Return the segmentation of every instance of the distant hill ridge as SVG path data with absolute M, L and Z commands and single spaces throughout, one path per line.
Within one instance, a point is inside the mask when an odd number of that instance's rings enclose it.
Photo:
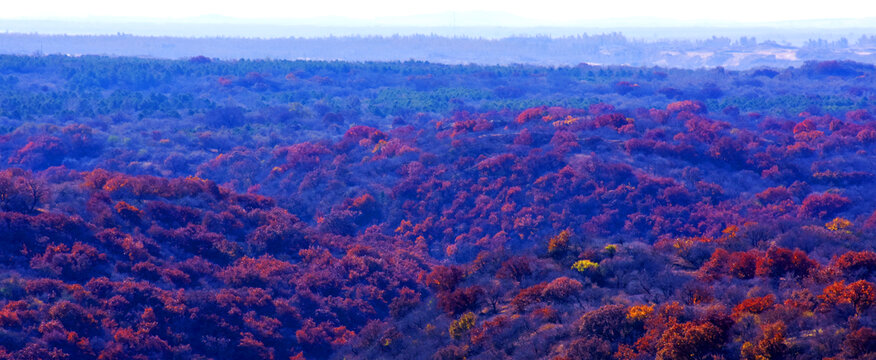
M 777 67 L 797 66 L 812 60 L 851 60 L 864 63 L 876 63 L 876 36 L 862 36 L 852 39 L 840 38 L 835 40 L 811 39 L 799 45 L 743 36 L 733 39 L 726 37 L 713 37 L 697 40 L 647 40 L 630 38 L 619 33 L 557 37 L 541 36 L 517 36 L 495 39 L 430 35 L 356 36 L 262 38 L 133 36 L 127 34 L 105 35 L 54 35 L 8 33 L 0 35 L 0 53 L 21 55 L 48 54 L 130 56 L 177 59 L 201 55 L 221 59 L 297 59 L 363 61 L 399 61 L 414 60 L 450 64 L 474 64 L 493 65 L 526 64 L 550 66 L 573 66 L 583 63 L 609 65 L 653 66 L 684 68 L 721 67 L 732 69 L 747 69 L 766 66 Z

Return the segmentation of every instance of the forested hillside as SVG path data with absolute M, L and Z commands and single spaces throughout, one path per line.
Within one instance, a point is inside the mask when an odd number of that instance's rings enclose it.
M 453 66 L 416 62 L 219 61 L 201 56 L 182 61 L 131 58 L 0 55 L 0 357 L 12 359 L 660 359 L 873 359 L 876 355 L 876 201 L 876 67 L 848 61 L 809 62 L 794 68 L 758 68 L 745 71 L 618 67 Z

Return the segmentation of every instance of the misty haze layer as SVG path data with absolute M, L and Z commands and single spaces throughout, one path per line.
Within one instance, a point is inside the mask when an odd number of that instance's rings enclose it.
M 618 33 L 553 38 L 542 36 L 505 37 L 494 39 L 439 36 L 435 35 L 315 37 L 250 39 L 238 38 L 205 38 L 149 37 L 126 35 L 85 36 L 18 34 L 0 34 L 0 54 L 60 54 L 73 55 L 94 54 L 178 59 L 201 55 L 221 59 L 292 59 L 363 61 L 403 61 L 412 60 L 451 64 L 483 64 L 488 65 L 529 64 L 553 66 L 573 66 L 582 63 L 612 65 L 653 66 L 686 68 L 721 67 L 732 69 L 747 69 L 766 66 L 778 67 L 799 66 L 807 61 L 837 59 L 876 64 L 876 38 L 867 35 L 852 39 L 841 38 L 831 41 L 820 39 L 802 40 L 801 35 L 792 32 L 788 35 L 801 44 L 743 37 L 738 38 L 716 37 L 699 40 L 646 40 L 628 38 Z

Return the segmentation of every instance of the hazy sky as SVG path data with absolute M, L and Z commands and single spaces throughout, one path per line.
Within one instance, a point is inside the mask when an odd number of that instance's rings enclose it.
M 318 0 L 296 1 L 256 0 L 77 0 L 9 0 L 4 4 L 0 18 L 58 18 L 63 19 L 87 17 L 187 18 L 216 15 L 246 19 L 296 19 L 335 16 L 367 20 L 385 17 L 479 11 L 504 12 L 519 17 L 531 19 L 538 25 L 560 25 L 598 19 L 641 17 L 693 21 L 750 22 L 766 22 L 813 19 L 848 19 L 876 17 L 876 5 L 865 5 L 867 1 L 857 0 L 745 0 L 723 1 L 693 0 L 567 0 L 513 1 L 455 0 L 425 1 L 407 0 Z

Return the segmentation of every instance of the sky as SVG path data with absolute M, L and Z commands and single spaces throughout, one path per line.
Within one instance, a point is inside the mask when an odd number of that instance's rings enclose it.
M 722 1 L 694 0 L 553 0 L 523 1 L 445 0 L 428 2 L 411 0 L 295 0 L 287 1 L 265 0 L 154 0 L 145 1 L 117 0 L 9 0 L 3 7 L 0 19 L 48 19 L 69 20 L 87 18 L 132 19 L 182 21 L 196 21 L 200 18 L 233 18 L 251 21 L 276 21 L 309 19 L 315 21 L 329 21 L 326 17 L 376 21 L 387 18 L 401 18 L 419 15 L 438 14 L 445 16 L 447 22 L 452 22 L 455 13 L 496 12 L 506 14 L 506 18 L 526 26 L 582 25 L 595 20 L 630 18 L 674 20 L 703 23 L 757 23 L 820 19 L 851 19 L 876 18 L 876 5 L 863 5 L 867 1 L 855 0 L 744 0 Z M 485 17 L 484 24 L 473 25 L 490 25 L 495 17 Z

